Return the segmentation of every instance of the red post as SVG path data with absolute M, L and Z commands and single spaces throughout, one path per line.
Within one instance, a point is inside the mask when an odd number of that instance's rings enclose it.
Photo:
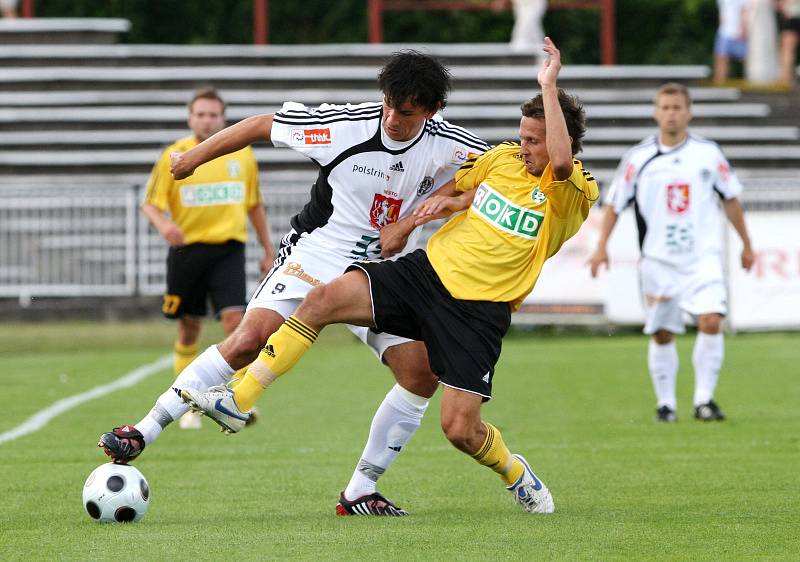
M 30 18 L 34 17 L 34 0 L 22 0 L 20 13 L 21 17 L 26 18 Z
M 264 45 L 269 43 L 268 34 L 268 0 L 253 0 L 253 36 L 254 44 Z
M 615 4 L 614 0 L 603 0 L 603 5 L 601 9 L 602 14 L 601 19 L 601 61 L 603 65 L 612 65 L 616 64 L 616 53 L 615 8 Z
M 368 39 L 370 43 L 382 43 L 383 39 L 382 21 L 383 11 L 382 0 L 368 0 Z

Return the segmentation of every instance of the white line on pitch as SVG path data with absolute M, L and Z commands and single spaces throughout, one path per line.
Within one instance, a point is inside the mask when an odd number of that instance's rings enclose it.
M 120 389 L 131 387 L 147 377 L 163 369 L 172 364 L 173 356 L 170 354 L 159 359 L 152 363 L 144 365 L 107 384 L 95 387 L 85 392 L 59 400 L 48 407 L 38 412 L 17 427 L 0 434 L 0 444 L 10 441 L 39 430 L 55 417 L 85 402 L 105 395 Z

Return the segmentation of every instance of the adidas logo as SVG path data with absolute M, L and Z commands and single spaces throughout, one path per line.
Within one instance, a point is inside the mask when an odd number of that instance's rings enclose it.
M 490 371 L 486 371 L 488 372 L 482 377 L 482 381 L 488 384 L 489 383 L 490 375 Z
M 269 357 L 274 358 L 276 357 L 274 350 L 274 347 L 270 344 L 269 344 L 264 347 L 264 351 Z
M 394 451 L 399 452 L 400 452 L 402 447 L 398 446 L 389 446 L 388 448 Z
M 404 172 L 404 168 L 401 160 L 396 163 L 389 168 L 389 171 L 402 172 Z

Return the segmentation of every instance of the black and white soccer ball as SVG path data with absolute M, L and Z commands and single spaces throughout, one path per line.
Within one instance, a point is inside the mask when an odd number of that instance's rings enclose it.
M 83 506 L 90 517 L 97 522 L 135 522 L 141 519 L 149 509 L 150 491 L 148 482 L 139 470 L 132 466 L 112 463 L 107 463 L 97 467 L 88 477 L 83 488 Z

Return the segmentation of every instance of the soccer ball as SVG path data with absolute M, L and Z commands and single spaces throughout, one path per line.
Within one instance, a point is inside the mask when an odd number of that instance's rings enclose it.
M 134 522 L 140 520 L 148 510 L 150 493 L 148 482 L 139 470 L 132 466 L 112 463 L 106 463 L 96 468 L 88 477 L 83 488 L 83 506 L 90 517 L 97 522 Z

